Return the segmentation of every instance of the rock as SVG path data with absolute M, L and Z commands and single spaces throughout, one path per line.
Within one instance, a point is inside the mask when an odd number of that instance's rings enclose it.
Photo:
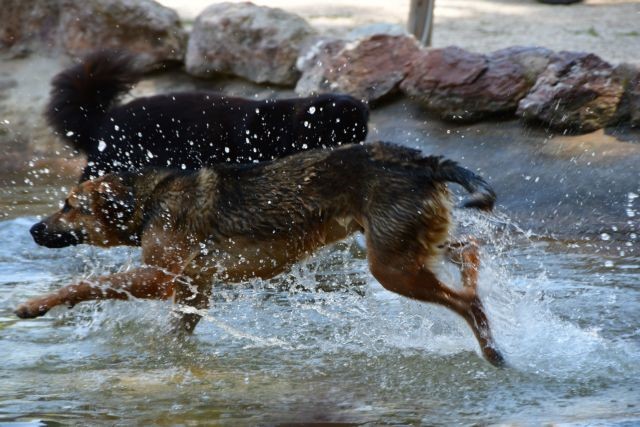
M 623 86 L 613 75 L 613 67 L 596 55 L 578 52 L 561 52 L 556 54 L 527 96 L 520 101 L 517 112 L 518 115 L 528 120 L 540 121 L 553 128 L 564 130 L 588 132 L 601 128 L 615 121 L 617 107 L 623 94 Z
M 22 56 L 32 51 L 47 53 L 59 46 L 60 17 L 59 17 L 61 9 L 58 1 L 34 0 L 5 0 L 0 8 L 0 51 L 7 56 Z
M 347 41 L 341 39 L 325 38 L 318 38 L 312 40 L 300 50 L 304 53 L 299 56 L 296 62 L 296 68 L 302 73 L 295 87 L 295 92 L 302 95 L 308 95 L 316 93 L 331 92 L 330 83 L 325 75 L 325 70 L 331 66 L 332 59 L 347 45 Z
M 91 50 L 108 47 L 125 48 L 140 55 L 142 65 L 150 65 L 168 61 L 182 61 L 186 44 L 186 34 L 181 27 L 178 16 L 175 12 L 151 0 L 87 0 L 82 2 L 70 0 L 5 0 L 0 11 L 0 51 L 11 56 L 19 56 L 29 53 L 56 55 L 62 52 L 75 56 L 80 56 Z
M 62 2 L 61 27 L 63 28 L 61 42 L 68 53 L 78 56 L 83 55 L 92 50 L 107 47 L 120 48 L 125 47 L 128 51 L 140 54 L 140 62 L 151 64 L 168 61 L 183 61 L 187 39 L 186 33 L 182 28 L 177 13 L 152 0 L 86 0 L 81 2 L 68 0 Z
M 251 3 L 220 3 L 209 6 L 197 17 L 188 44 L 186 59 L 186 71 L 197 76 L 209 76 L 216 73 L 233 74 L 258 83 L 272 83 L 286 85 L 294 85 L 300 75 L 295 66 L 301 44 L 316 33 L 313 29 L 303 18 L 280 9 L 257 6 Z
M 542 47 L 518 46 L 508 47 L 494 52 L 490 54 L 490 58 L 495 60 L 504 59 L 519 64 L 523 69 L 527 81 L 533 85 L 541 73 L 545 70 L 554 54 L 552 50 Z
M 630 85 L 627 90 L 629 107 L 630 114 L 629 115 L 629 120 L 632 126 L 640 127 L 640 76 L 634 80 L 633 85 Z
M 366 101 L 375 101 L 395 92 L 400 82 L 405 78 L 408 66 L 419 51 L 419 45 L 413 36 L 395 36 L 379 34 L 352 42 L 332 41 L 322 43 L 303 55 L 307 60 L 300 61 L 303 73 L 299 83 L 296 87 L 296 93 L 303 94 L 330 92 L 344 92 Z
M 615 79 L 624 87 L 624 93 L 620 101 L 616 114 L 615 122 L 629 122 L 633 126 L 640 127 L 640 67 L 630 64 L 623 63 L 615 67 L 613 74 Z
M 401 91 L 422 103 L 425 108 L 438 114 L 443 118 L 457 120 L 474 120 L 489 115 L 515 111 L 519 100 L 524 97 L 533 83 L 527 79 L 527 70 L 517 61 L 512 59 L 512 52 L 500 51 L 489 57 L 469 52 L 456 47 L 449 47 L 440 49 L 423 50 L 412 64 L 405 80 L 400 85 Z

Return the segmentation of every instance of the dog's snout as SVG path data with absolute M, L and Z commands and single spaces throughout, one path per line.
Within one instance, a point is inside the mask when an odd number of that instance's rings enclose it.
M 51 248 L 61 248 L 82 243 L 83 239 L 82 233 L 76 231 L 62 230 L 52 230 L 45 221 L 34 224 L 31 228 L 30 232 L 36 244 Z
M 38 222 L 31 227 L 30 232 L 34 240 L 35 240 L 37 244 L 40 238 L 41 239 L 45 233 L 47 228 L 46 224 L 42 222 Z

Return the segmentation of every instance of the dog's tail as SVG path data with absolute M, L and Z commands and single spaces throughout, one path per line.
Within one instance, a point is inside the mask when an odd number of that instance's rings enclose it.
M 471 196 L 463 201 L 462 207 L 467 208 L 473 208 L 481 210 L 490 211 L 493 209 L 496 199 L 496 194 L 489 184 L 481 177 L 473 172 L 458 165 L 456 162 L 440 158 L 437 166 L 434 170 L 434 179 L 443 181 L 452 182 L 459 184 L 467 190 Z
M 89 136 L 89 131 L 96 123 L 110 108 L 121 94 L 125 93 L 139 78 L 141 73 L 136 69 L 134 56 L 128 53 L 112 50 L 101 50 L 92 53 L 85 57 L 82 62 L 63 71 L 53 78 L 50 99 L 45 112 L 46 118 L 49 124 L 57 133 L 68 141 L 73 148 L 81 152 L 90 151 L 91 143 Z

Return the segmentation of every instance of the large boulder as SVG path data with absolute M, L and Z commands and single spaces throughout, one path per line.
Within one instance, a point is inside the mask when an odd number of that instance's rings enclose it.
M 336 57 L 350 42 L 357 42 L 363 39 L 384 34 L 394 36 L 410 36 L 405 27 L 395 24 L 380 22 L 356 27 L 347 33 L 343 39 L 325 35 L 313 38 L 303 45 L 296 63 L 297 69 L 303 72 L 296 86 L 296 92 L 307 94 L 330 91 L 330 83 L 325 76 L 325 70 L 329 68 L 332 58 Z
M 624 63 L 615 67 L 614 72 L 614 78 L 624 87 L 624 93 L 618 105 L 618 109 L 616 113 L 616 122 L 630 122 L 631 126 L 640 127 L 640 66 Z
M 183 61 L 187 37 L 175 12 L 151 0 L 5 0 L 0 9 L 0 51 L 11 56 L 19 56 L 33 52 L 41 54 L 57 54 L 63 52 L 73 56 L 79 56 L 96 49 L 113 47 L 118 48 L 126 47 L 130 51 L 140 54 L 141 65 L 150 65 L 168 61 Z
M 622 83 L 614 77 L 614 68 L 596 55 L 578 52 L 561 52 L 555 55 L 530 92 L 519 104 L 517 114 L 526 119 L 541 122 L 550 127 L 563 130 L 587 132 L 602 128 L 616 120 L 616 112 L 624 91 Z
M 196 18 L 188 44 L 186 59 L 186 70 L 191 74 L 202 77 L 221 73 L 237 75 L 258 83 L 272 83 L 284 85 L 294 85 L 300 75 L 295 66 L 300 47 L 315 31 L 303 18 L 276 8 L 261 7 L 248 3 L 222 3 L 211 5 Z
M 302 55 L 303 59 L 297 63 L 302 71 L 302 76 L 296 88 L 296 93 L 303 94 L 330 92 L 344 92 L 366 101 L 376 101 L 397 91 L 399 83 L 405 78 L 409 66 L 421 49 L 413 36 L 377 34 L 359 40 L 348 42 L 337 40 L 321 42 Z
M 5 56 L 21 56 L 31 52 L 44 53 L 57 51 L 60 45 L 60 27 L 61 1 L 55 0 L 4 0 L 0 9 L 0 52 Z
M 296 62 L 296 67 L 301 73 L 295 88 L 295 92 L 305 96 L 318 93 L 331 92 L 330 83 L 325 72 L 332 64 L 333 58 L 338 55 L 347 44 L 347 40 L 327 37 L 321 37 L 312 39 L 301 48 L 300 54 Z
M 424 50 L 414 61 L 405 80 L 401 83 L 400 88 L 404 93 L 420 102 L 425 108 L 438 114 L 444 118 L 452 120 L 474 120 L 490 115 L 515 111 L 519 100 L 524 97 L 535 81 L 531 76 L 540 68 L 536 59 L 543 63 L 544 52 L 527 52 L 525 48 L 499 51 L 489 56 L 472 53 L 456 47 Z
M 628 85 L 627 92 L 626 91 L 629 108 L 629 119 L 632 126 L 636 127 L 640 127 L 640 73 L 638 73 L 632 84 Z
M 110 47 L 119 48 L 125 47 L 128 51 L 138 53 L 144 59 L 151 63 L 169 61 L 183 61 L 188 36 L 181 26 L 177 13 L 152 0 L 85 0 L 81 2 L 75 1 L 65 1 L 61 16 L 62 42 L 66 51 L 73 55 L 82 55 L 98 48 Z
M 489 59 L 497 61 L 504 60 L 516 63 L 521 66 L 525 77 L 532 87 L 539 76 L 546 68 L 555 54 L 552 50 L 543 47 L 529 46 L 514 46 L 495 51 L 489 55 Z

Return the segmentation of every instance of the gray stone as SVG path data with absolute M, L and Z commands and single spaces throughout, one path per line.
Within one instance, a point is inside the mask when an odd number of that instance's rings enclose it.
M 315 34 L 314 30 L 303 18 L 280 9 L 257 6 L 251 3 L 218 3 L 210 6 L 197 17 L 188 44 L 186 59 L 186 70 L 191 74 L 202 77 L 214 75 L 219 73 L 236 75 L 258 83 L 272 83 L 284 85 L 294 85 L 300 75 L 295 66 L 300 47 L 304 41 Z
M 341 92 L 350 94 L 365 101 L 376 101 L 397 91 L 398 84 L 405 78 L 408 67 L 419 50 L 419 45 L 413 36 L 394 36 L 380 34 L 352 42 L 345 42 L 340 40 L 326 41 L 320 43 L 301 55 L 304 59 L 298 62 L 303 74 L 296 88 L 296 93 L 303 94 L 329 92 Z
M 182 28 L 177 13 L 152 0 L 87 0 L 81 1 L 65 0 L 61 15 L 62 43 L 66 51 L 73 55 L 83 55 L 89 51 L 104 47 L 125 48 L 129 51 L 139 54 L 139 60 L 145 64 L 151 64 L 168 61 L 183 61 L 186 47 L 187 37 L 186 33 Z
M 627 91 L 628 95 L 628 99 L 630 111 L 629 120 L 632 126 L 640 127 L 640 74 L 634 81 L 633 85 L 629 86 Z
M 614 78 L 624 87 L 624 92 L 617 109 L 615 121 L 620 123 L 629 122 L 633 126 L 640 127 L 640 67 L 636 65 L 623 63 L 615 67 L 614 72 Z
M 87 0 L 83 1 L 63 0 L 4 0 L 0 12 L 0 51 L 7 56 L 21 56 L 29 53 L 48 54 L 55 55 L 63 52 L 73 56 L 80 56 L 92 50 L 103 48 L 123 48 L 139 54 L 141 65 L 148 66 L 167 61 L 183 61 L 186 42 L 186 35 L 175 12 L 151 0 Z
M 25 55 L 31 52 L 45 53 L 59 50 L 60 42 L 60 27 L 61 1 L 57 0 L 4 0 L 0 9 L 0 51 L 5 57 L 10 56 L 16 57 Z
M 555 55 L 530 92 L 519 104 L 517 114 L 525 119 L 541 122 L 550 127 L 563 130 L 587 132 L 602 128 L 616 120 L 616 111 L 624 91 L 623 84 L 614 77 L 613 68 L 610 64 L 593 54 L 577 52 L 561 52 Z
M 488 57 L 493 60 L 506 60 L 517 63 L 521 66 L 527 80 L 533 85 L 541 73 L 545 70 L 554 54 L 552 50 L 542 47 L 520 46 L 515 46 L 503 49 L 493 52 Z
M 423 50 L 412 64 L 405 80 L 399 85 L 403 92 L 421 103 L 426 109 L 434 112 L 447 119 L 454 120 L 474 120 L 490 115 L 515 112 L 519 100 L 524 97 L 533 83 L 527 80 L 525 68 L 503 51 L 488 57 L 455 47 L 448 48 Z
M 295 92 L 305 96 L 317 93 L 330 92 L 331 90 L 330 83 L 325 74 L 326 69 L 331 65 L 332 58 L 336 56 L 346 45 L 347 41 L 341 39 L 325 38 L 314 38 L 301 49 L 302 54 L 298 58 L 296 62 L 296 67 L 302 73 L 295 87 Z

